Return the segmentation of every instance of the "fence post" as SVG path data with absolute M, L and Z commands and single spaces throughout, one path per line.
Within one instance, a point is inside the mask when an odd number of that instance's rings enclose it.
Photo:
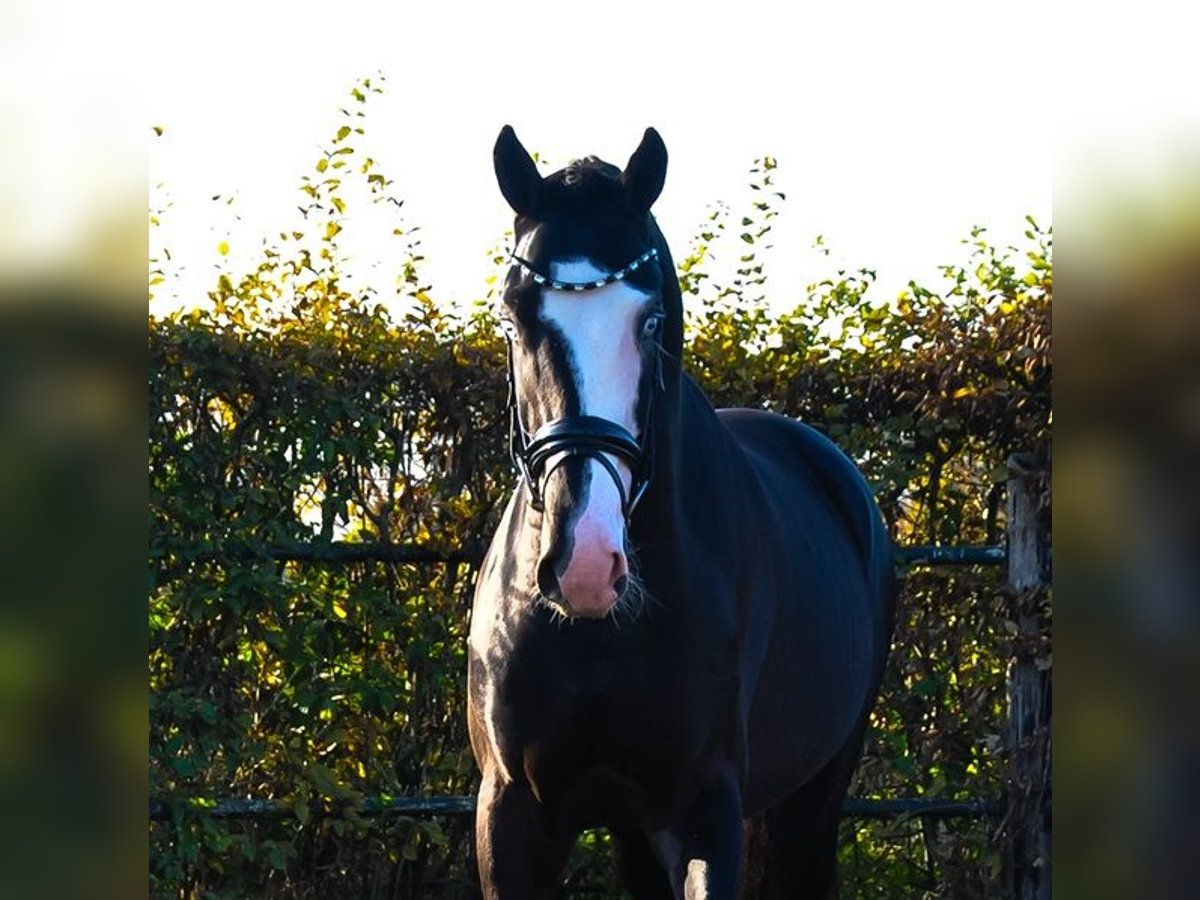
M 1044 644 L 1045 565 L 1046 561 L 1044 533 L 1040 525 L 1038 473 L 1033 471 L 1031 461 L 1020 453 L 1009 457 L 1007 579 L 1010 602 L 1009 620 L 1015 647 L 1007 672 L 1009 765 L 1004 847 L 1012 897 L 1018 900 L 1049 900 L 1051 893 L 1050 771 L 1050 679 L 1048 649 Z

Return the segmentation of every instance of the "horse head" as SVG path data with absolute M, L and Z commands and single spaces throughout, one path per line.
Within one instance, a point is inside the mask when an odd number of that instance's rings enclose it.
M 667 252 L 649 211 L 664 185 L 667 151 L 657 132 L 649 128 L 623 171 L 591 156 L 543 178 L 511 127 L 505 126 L 496 142 L 493 162 L 501 191 L 515 213 L 513 264 L 505 281 L 498 315 L 509 344 L 512 447 L 534 515 L 522 517 L 525 543 L 536 548 L 535 585 L 528 586 L 564 615 L 599 618 L 637 593 L 627 546 L 629 520 L 653 475 L 653 431 L 656 396 L 663 384 L 664 332 L 681 333 L 678 293 Z

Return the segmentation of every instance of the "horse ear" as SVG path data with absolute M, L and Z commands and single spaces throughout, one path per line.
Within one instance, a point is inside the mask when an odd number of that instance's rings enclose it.
M 665 180 L 667 161 L 667 150 L 661 137 L 654 127 L 646 128 L 641 142 L 630 158 L 621 176 L 621 181 L 630 205 L 640 213 L 648 212 L 662 190 Z
M 501 192 L 513 210 L 520 215 L 535 216 L 539 203 L 542 185 L 542 179 L 533 160 L 518 139 L 513 128 L 506 124 L 500 132 L 495 144 L 493 154 L 495 171 Z

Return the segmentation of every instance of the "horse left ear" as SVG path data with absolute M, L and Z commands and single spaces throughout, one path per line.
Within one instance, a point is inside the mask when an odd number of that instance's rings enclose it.
M 648 212 L 662 190 L 665 180 L 667 161 L 667 150 L 661 137 L 654 127 L 646 128 L 641 142 L 630 158 L 620 178 L 628 201 L 635 211 L 642 213 Z

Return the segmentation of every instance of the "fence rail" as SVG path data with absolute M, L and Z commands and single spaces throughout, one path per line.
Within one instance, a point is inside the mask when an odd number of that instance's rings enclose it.
M 227 559 L 239 561 L 266 560 L 281 562 L 304 562 L 322 564 L 348 564 L 370 562 L 405 564 L 477 564 L 483 559 L 483 547 L 443 548 L 417 545 L 346 542 L 315 543 L 257 546 L 239 543 L 219 550 L 213 549 L 201 554 L 204 559 Z M 898 565 L 1004 565 L 1008 559 L 1004 544 L 959 546 L 922 545 L 895 548 L 894 558 Z
M 262 546 L 239 544 L 204 554 L 205 558 L 242 560 L 267 559 L 278 562 L 303 562 L 321 564 L 347 564 L 377 562 L 400 564 L 476 564 L 482 559 L 483 549 L 472 547 L 448 549 L 428 546 L 347 542 Z M 841 814 L 848 818 L 889 819 L 904 817 L 945 818 L 1002 818 L 1007 805 L 1001 800 L 946 801 L 923 798 L 847 798 Z M 894 556 L 897 565 L 1004 565 L 1008 559 L 1005 545 L 947 546 L 924 545 L 896 548 Z M 366 817 L 389 814 L 418 815 L 473 815 L 476 798 L 468 796 L 411 796 L 398 798 L 368 799 L 358 805 L 357 814 Z M 234 798 L 208 802 L 188 798 L 178 803 L 191 814 L 228 819 L 274 819 L 295 817 L 294 806 L 278 800 Z M 160 800 L 150 800 L 149 817 L 153 822 L 171 818 L 173 806 Z M 314 817 L 333 813 L 315 804 L 309 811 Z
M 906 817 L 939 818 L 1002 818 L 1006 808 L 1004 801 L 991 800 L 949 801 L 923 798 L 846 798 L 841 815 L 846 818 L 891 819 Z M 152 800 L 149 805 L 150 821 L 164 821 L 171 819 L 174 809 L 181 808 L 190 814 L 223 819 L 276 819 L 295 818 L 295 805 L 277 800 L 247 799 L 229 799 L 210 803 L 188 800 L 175 805 Z M 356 811 L 362 818 L 392 814 L 418 816 L 453 815 L 472 815 L 475 811 L 475 796 L 413 796 L 381 799 L 372 797 L 356 805 Z M 341 814 L 342 809 L 313 804 L 308 808 L 312 817 Z

